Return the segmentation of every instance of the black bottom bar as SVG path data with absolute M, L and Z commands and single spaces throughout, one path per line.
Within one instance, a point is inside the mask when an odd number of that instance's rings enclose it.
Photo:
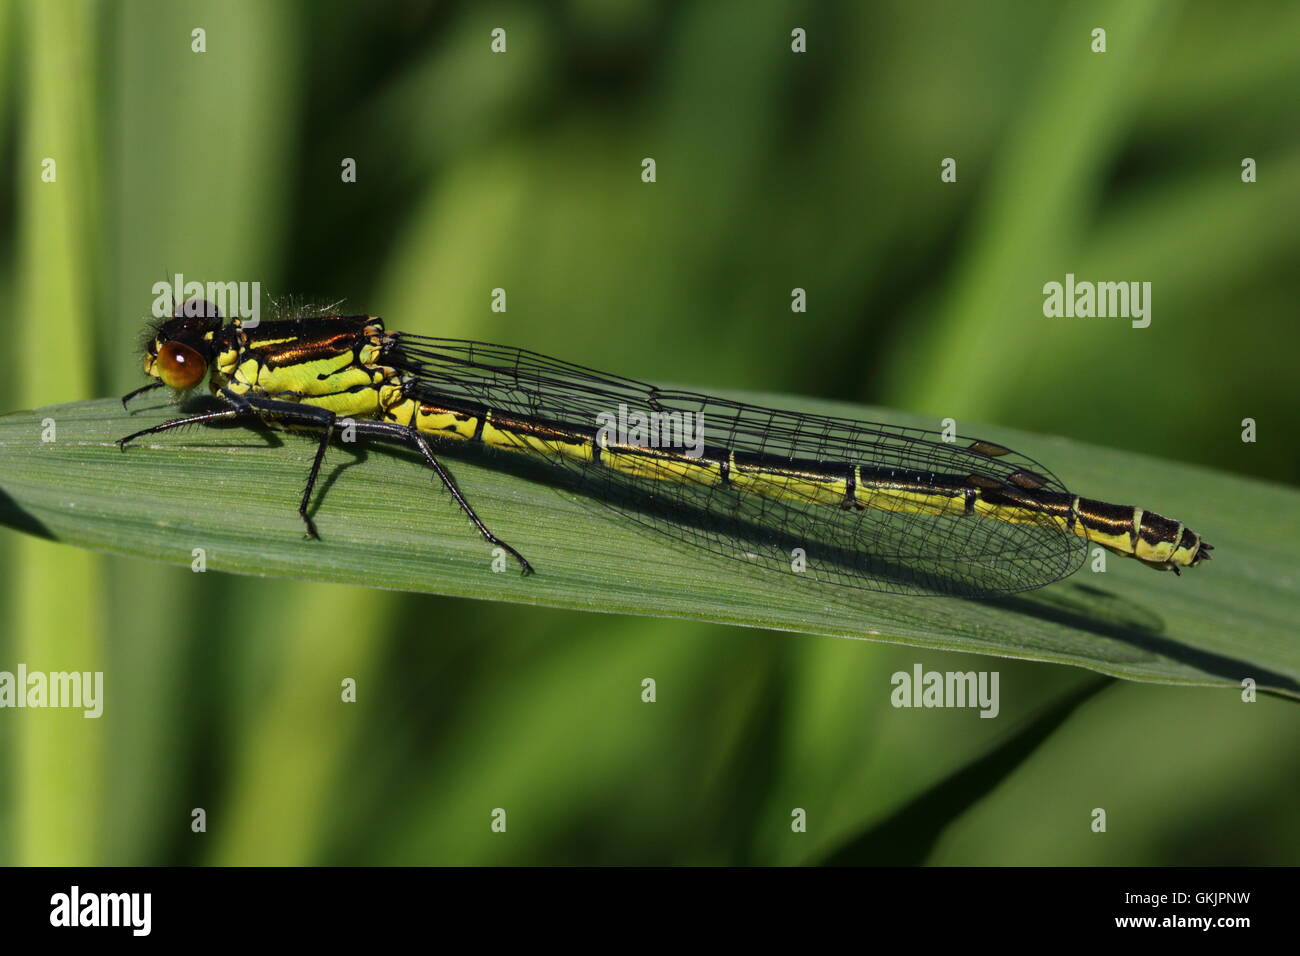
M 54 926 L 50 921 L 68 923 L 75 886 L 79 924 L 99 908 L 100 894 L 148 894 L 148 938 L 175 944 L 291 940 L 299 951 L 317 942 L 336 952 L 343 941 L 398 942 L 418 933 L 426 940 L 472 938 L 497 944 L 514 934 L 533 945 L 629 937 L 673 939 L 725 936 L 730 944 L 785 928 L 803 939 L 845 937 L 863 943 L 902 943 L 904 951 L 933 952 L 935 943 L 952 942 L 985 949 L 990 943 L 1129 938 L 1143 946 L 1155 940 L 1210 939 L 1219 947 L 1280 934 L 1294 925 L 1294 869 L 1035 869 L 743 870 L 548 870 L 544 873 L 498 869 L 186 869 L 9 869 L 0 874 L 5 942 L 71 940 L 80 945 L 134 941 L 143 925 L 144 896 L 133 897 L 138 909 L 120 909 L 119 926 Z

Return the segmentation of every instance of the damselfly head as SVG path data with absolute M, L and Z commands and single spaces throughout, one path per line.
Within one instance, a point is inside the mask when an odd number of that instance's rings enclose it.
M 158 379 L 164 384 L 179 391 L 187 391 L 199 385 L 205 377 L 214 351 L 213 335 L 222 328 L 222 319 L 216 307 L 205 300 L 193 299 L 177 307 L 172 318 L 164 320 L 153 327 L 146 340 L 143 367 L 146 374 Z

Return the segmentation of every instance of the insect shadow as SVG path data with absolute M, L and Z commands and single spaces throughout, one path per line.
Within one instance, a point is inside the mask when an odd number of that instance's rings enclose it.
M 1007 592 L 988 586 L 973 573 L 953 573 L 940 561 L 904 563 L 870 551 L 811 536 L 797 506 L 788 510 L 783 503 L 763 498 L 765 512 L 775 512 L 776 520 L 758 522 L 744 513 L 742 503 L 755 497 L 735 489 L 679 482 L 632 479 L 620 472 L 567 459 L 539 457 L 455 440 L 435 441 L 437 455 L 447 460 L 466 462 L 576 495 L 580 501 L 605 506 L 592 509 L 617 523 L 622 532 L 629 527 L 651 534 L 656 543 L 669 543 L 694 560 L 710 553 L 717 562 L 743 563 L 744 570 L 788 587 L 792 578 L 822 599 L 850 608 L 858 606 L 863 591 L 984 597 Z M 798 550 L 807 554 L 806 570 L 795 571 L 790 556 Z M 1059 561 L 1082 559 L 1082 545 L 1076 554 L 1061 554 Z
M 1261 667 L 1256 663 L 1190 646 L 1164 635 L 1164 620 L 1152 610 L 1092 584 L 1066 582 L 1044 591 L 998 598 L 988 603 L 1045 621 L 1125 643 L 1150 654 L 1174 660 L 1204 672 L 1236 683 L 1245 678 L 1252 678 L 1261 689 L 1292 696 L 1300 696 L 1300 684 L 1293 677 Z
M 1164 635 L 1166 621 L 1155 609 L 1094 584 L 1066 580 L 1048 587 L 1015 594 L 995 592 L 956 579 L 936 580 L 933 569 L 921 571 L 845 548 L 819 546 L 817 559 L 849 575 L 867 573 L 887 584 L 880 591 L 942 588 L 946 598 L 1005 610 L 1071 630 L 1093 634 L 1234 682 L 1250 676 L 1265 690 L 1300 696 L 1300 685 L 1294 678 L 1237 658 L 1196 648 Z M 794 574 L 785 561 L 792 548 L 808 545 L 801 537 L 685 503 L 669 495 L 648 492 L 645 484 L 633 485 L 605 479 L 608 472 L 572 471 L 549 461 L 476 445 L 442 442 L 438 454 L 498 470 L 600 502 L 607 517 L 623 531 L 629 524 L 638 531 L 667 542 L 694 558 L 704 549 L 720 563 L 738 558 L 706 543 L 720 539 L 752 548 L 755 555 L 775 554 L 781 557 L 744 563 L 746 572 L 785 586 L 796 576 L 828 603 L 858 611 L 864 587 L 845 587 L 841 582 Z M 904 592 L 901 600 L 918 599 Z M 1079 538 L 1081 553 L 1087 545 Z

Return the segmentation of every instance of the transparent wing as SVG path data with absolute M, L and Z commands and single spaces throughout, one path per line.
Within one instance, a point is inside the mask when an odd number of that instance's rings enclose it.
M 762 479 L 765 494 L 711 480 L 704 470 L 684 473 L 677 463 L 646 457 L 636 476 L 555 452 L 546 456 L 578 488 L 633 521 L 676 540 L 752 566 L 792 574 L 820 584 L 902 593 L 978 596 L 1037 588 L 1073 573 L 1083 560 L 1087 545 L 1048 514 L 1023 513 L 1016 523 L 969 515 L 890 510 L 864 486 L 857 496 L 869 506 L 850 509 L 827 503 L 825 494 L 803 492 L 777 474 Z M 1007 489 L 1022 501 L 1068 493 L 1060 481 L 1038 462 L 998 446 L 965 438 L 947 443 L 934 431 L 780 410 L 652 385 L 588 369 L 521 349 L 476 342 L 391 333 L 383 361 L 404 372 L 409 388 L 429 401 L 490 408 L 494 413 L 592 432 L 606 416 L 688 413 L 702 425 L 704 445 L 791 466 L 809 463 L 860 466 L 864 475 L 943 484 L 978 482 Z M 1032 474 L 1035 490 L 1025 491 L 1023 476 Z

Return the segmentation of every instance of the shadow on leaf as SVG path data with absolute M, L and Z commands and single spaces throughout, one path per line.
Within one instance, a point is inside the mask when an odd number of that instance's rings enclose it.
M 1054 704 L 1000 745 L 939 783 L 880 823 L 856 837 L 821 861 L 822 866 L 907 866 L 924 864 L 944 829 L 1008 777 L 1054 732 L 1082 705 L 1115 681 L 1111 677 L 1085 684 Z

